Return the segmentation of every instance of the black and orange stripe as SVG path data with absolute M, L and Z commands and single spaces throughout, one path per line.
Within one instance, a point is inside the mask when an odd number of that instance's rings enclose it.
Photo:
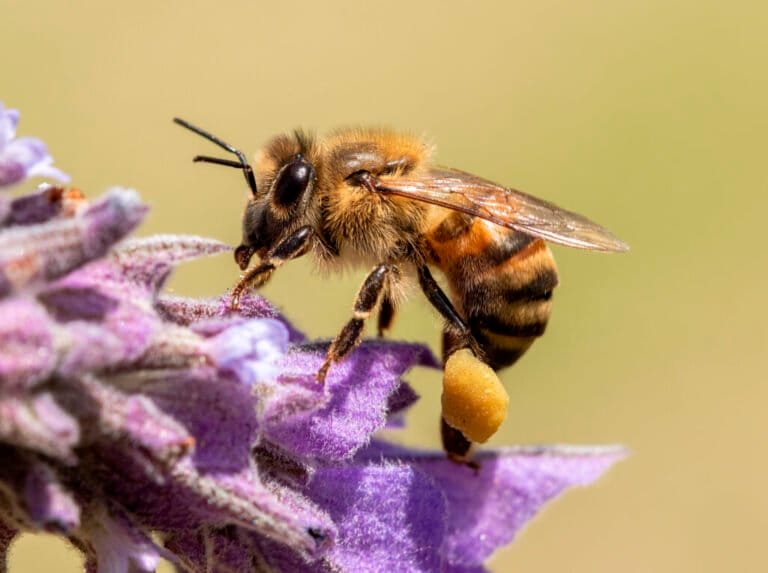
M 512 365 L 545 330 L 550 315 L 552 290 L 558 283 L 557 269 L 551 253 L 544 241 L 461 213 L 452 213 L 427 235 L 432 262 L 446 275 L 449 284 L 453 301 L 484 353 L 484 360 L 496 370 Z M 451 333 L 445 332 L 444 345 L 450 346 Z

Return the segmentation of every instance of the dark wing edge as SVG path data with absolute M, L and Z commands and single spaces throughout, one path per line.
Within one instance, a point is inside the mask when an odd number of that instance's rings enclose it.
M 443 168 L 433 168 L 416 174 L 382 178 L 376 185 L 377 191 L 435 205 L 482 218 L 499 225 L 555 243 L 575 248 L 604 252 L 625 252 L 629 250 L 629 246 L 604 227 L 578 214 L 559 207 L 549 202 L 515 190 L 507 188 L 462 171 Z

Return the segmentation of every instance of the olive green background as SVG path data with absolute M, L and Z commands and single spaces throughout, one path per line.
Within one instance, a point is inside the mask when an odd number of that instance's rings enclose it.
M 424 2 L 394 0 L 383 3 L 305 2 L 41 2 L 0 0 L 0 100 L 23 111 L 19 133 L 44 137 L 58 162 L 90 196 L 116 184 L 137 188 L 153 209 L 140 233 L 175 232 L 202 234 L 237 243 L 245 189 L 239 172 L 189 162 L 193 154 L 215 152 L 212 146 L 170 123 L 179 114 L 252 153 L 273 133 L 301 126 L 321 131 L 350 123 L 381 124 L 429 134 L 438 145 L 439 161 L 522 189 L 593 217 L 632 245 L 630 254 L 606 256 L 555 247 L 562 277 L 548 333 L 516 367 L 502 374 L 511 396 L 510 418 L 492 443 L 625 443 L 633 454 L 593 488 L 570 492 L 539 515 L 511 546 L 493 557 L 493 571 L 576 572 L 705 572 L 766 570 L 765 534 L 768 529 L 766 383 L 768 261 L 765 253 L 768 123 L 768 10 L 755 2 L 663 1 Z M 295 261 L 277 274 L 265 293 L 312 336 L 332 337 L 346 320 L 363 271 L 325 279 L 314 275 L 308 261 Z M 76 571 L 78 554 L 48 537 L 27 537 L 14 548 L 10 572 Z M 438 447 L 439 374 L 419 371 L 410 376 L 423 398 L 410 415 L 406 443 Z M 183 267 L 169 286 L 176 292 L 197 295 L 221 294 L 239 275 L 229 256 Z M 416 292 L 397 321 L 394 337 L 438 345 L 439 320 Z

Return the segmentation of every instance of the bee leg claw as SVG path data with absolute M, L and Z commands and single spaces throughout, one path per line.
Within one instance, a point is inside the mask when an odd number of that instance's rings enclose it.
M 479 474 L 481 468 L 481 464 L 478 462 L 474 460 L 467 460 L 465 463 L 466 466 L 474 471 L 475 475 Z
M 267 282 L 277 268 L 287 261 L 301 256 L 307 252 L 311 245 L 310 240 L 313 235 L 312 228 L 307 225 L 300 228 L 280 241 L 274 249 L 256 266 L 244 273 L 241 278 L 233 288 L 230 300 L 230 309 L 235 311 L 239 309 L 240 300 L 244 292 L 250 288 L 258 289 Z
M 241 297 L 249 288 L 257 288 L 265 284 L 279 264 L 270 259 L 266 259 L 258 265 L 245 273 L 233 288 L 230 297 L 229 308 L 235 312 L 239 309 Z
M 319 384 L 324 384 L 329 369 L 332 364 L 332 360 L 326 360 L 318 371 L 316 375 L 316 379 Z
M 475 475 L 479 474 L 481 468 L 481 464 L 477 461 L 463 456 L 459 456 L 449 453 L 445 454 L 449 460 L 457 465 L 464 466 L 474 471 Z

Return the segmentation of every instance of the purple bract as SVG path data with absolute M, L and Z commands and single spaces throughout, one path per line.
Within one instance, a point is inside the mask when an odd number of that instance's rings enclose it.
M 396 422 L 417 396 L 401 377 L 413 366 L 439 367 L 431 352 L 421 345 L 381 341 L 364 342 L 346 361 L 332 368 L 323 387 L 314 380 L 328 344 L 310 342 L 262 297 L 245 295 L 238 312 L 230 311 L 227 298 L 197 300 L 165 295 L 161 290 L 171 270 L 180 262 L 230 250 L 214 240 L 188 236 L 164 236 L 125 240 L 148 210 L 133 191 L 116 188 L 90 203 L 56 187 L 13 198 L 0 194 L 0 570 L 12 539 L 22 531 L 46 531 L 63 535 L 84 552 L 86 571 L 153 572 L 161 558 L 171 561 L 180 572 L 269 571 L 360 571 L 478 572 L 495 549 L 508 543 L 541 506 L 569 486 L 589 484 L 625 454 L 618 448 L 511 448 L 479 453 L 480 470 L 454 464 L 438 452 L 422 452 L 388 444 L 375 437 L 377 431 Z M 0 187 L 37 174 L 57 175 L 41 143 L 13 138 L 18 113 L 0 108 Z
M 15 138 L 16 130 L 19 119 L 19 111 L 14 109 L 6 109 L 0 101 L 0 188 L 18 183 L 29 177 L 39 177 L 52 178 L 65 183 L 69 180 L 68 176 L 58 169 L 52 166 L 53 159 L 48 153 L 46 145 L 40 139 L 28 137 Z

